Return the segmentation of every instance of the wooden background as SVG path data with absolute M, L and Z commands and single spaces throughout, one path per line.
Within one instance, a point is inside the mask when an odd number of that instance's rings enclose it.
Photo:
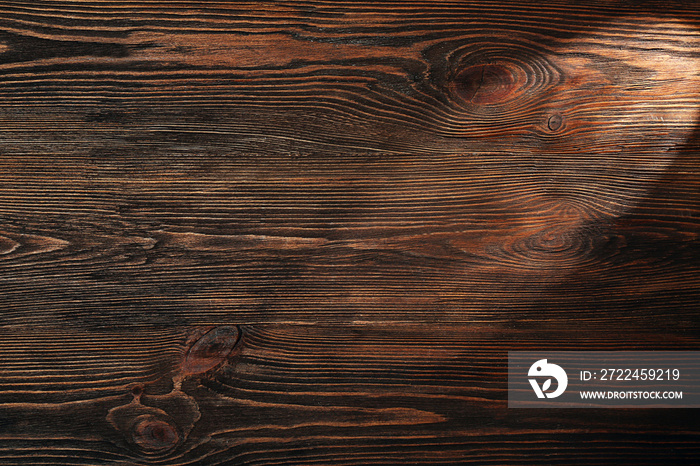
M 700 349 L 699 220 L 700 5 L 692 1 L 328 1 L 194 2 L 190 1 L 0 1 L 0 463 L 33 465 L 588 464 L 699 464 L 700 424 L 696 410 L 508 410 L 505 378 L 508 349 Z

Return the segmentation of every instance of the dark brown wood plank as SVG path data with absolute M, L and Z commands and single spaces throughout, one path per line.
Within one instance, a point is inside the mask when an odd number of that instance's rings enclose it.
M 352 3 L 194 4 L 82 2 L 41 4 L 13 2 L 0 7 L 3 47 L 0 88 L 4 131 L 0 166 L 2 258 L 0 270 L 5 321 L 41 321 L 46 315 L 87 325 L 133 322 L 198 324 L 212 321 L 295 322 L 503 320 L 505 310 L 554 309 L 588 319 L 642 318 L 666 308 L 684 322 L 695 314 L 697 298 L 698 178 L 695 135 L 698 97 L 698 11 L 683 2 L 663 7 L 604 2 L 583 5 L 470 2 L 393 5 Z
M 695 349 L 698 339 L 651 331 L 627 331 L 623 340 L 616 329 L 587 335 L 575 329 L 553 332 L 546 338 L 539 329 L 489 325 L 358 325 L 342 327 L 279 324 L 241 327 L 211 327 L 98 332 L 70 329 L 16 328 L 2 333 L 1 386 L 0 462 L 4 464 L 408 464 L 661 464 L 675 464 L 697 458 L 699 430 L 694 410 L 604 409 L 576 410 L 507 410 L 505 376 L 508 350 L 547 349 L 607 350 L 654 349 Z
M 510 349 L 697 349 L 700 326 L 699 171 L 700 6 L 688 1 L 437 1 L 377 2 L 312 0 L 300 2 L 0 1 L 0 464 L 698 464 L 698 421 L 691 410 L 507 410 L 504 355 Z

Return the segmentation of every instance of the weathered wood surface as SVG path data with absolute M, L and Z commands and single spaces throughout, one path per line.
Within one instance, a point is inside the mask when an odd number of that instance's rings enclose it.
M 615 336 L 586 335 L 576 330 L 556 330 L 550 337 L 535 329 L 480 324 L 458 325 L 361 325 L 342 327 L 276 324 L 243 327 L 237 347 L 212 364 L 209 373 L 195 373 L 188 347 L 209 328 L 132 329 L 105 333 L 72 329 L 47 330 L 19 328 L 3 336 L 3 359 L 8 363 L 0 377 L 5 402 L 0 407 L 0 459 L 7 464 L 404 464 L 664 464 L 693 463 L 699 456 L 696 410 L 522 410 L 505 408 L 505 352 L 510 349 L 626 349 L 650 346 L 660 349 L 693 348 L 684 338 L 664 332 L 629 332 L 626 343 Z M 145 421 L 162 431 L 148 436 L 133 425 Z
M 24 2 L 0 3 L 0 464 L 697 464 L 700 458 L 698 417 L 691 410 L 507 410 L 506 401 L 506 351 L 516 349 L 700 349 L 699 212 L 700 6 L 692 2 L 455 1 L 451 2 Z

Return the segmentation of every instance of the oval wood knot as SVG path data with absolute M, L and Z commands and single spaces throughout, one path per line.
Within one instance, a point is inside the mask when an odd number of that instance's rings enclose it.
M 182 366 L 182 370 L 185 375 L 190 375 L 204 373 L 222 364 L 231 352 L 238 341 L 241 332 L 234 326 L 220 326 L 211 330 L 201 337 L 189 350 L 186 355 Z
M 508 246 L 509 252 L 520 264 L 535 267 L 543 265 L 565 267 L 573 267 L 590 257 L 591 252 L 599 246 L 598 242 L 606 242 L 605 238 L 598 237 L 594 238 L 581 225 L 552 224 L 544 225 L 539 229 L 514 241 Z
M 548 121 L 548 127 L 551 131 L 555 132 L 562 128 L 564 121 L 564 117 L 560 114 L 555 114 L 551 116 L 550 117 Z
M 517 82 L 516 77 L 510 69 L 503 65 L 497 64 L 481 64 L 468 67 L 457 74 L 455 79 L 456 91 L 462 99 L 477 105 L 493 105 L 508 100 L 510 95 L 515 91 Z
M 144 415 L 138 417 L 135 421 L 133 429 L 132 436 L 134 443 L 143 450 L 148 453 L 163 453 L 172 449 L 180 442 L 180 436 L 176 427 L 171 423 L 164 419 L 149 415 Z

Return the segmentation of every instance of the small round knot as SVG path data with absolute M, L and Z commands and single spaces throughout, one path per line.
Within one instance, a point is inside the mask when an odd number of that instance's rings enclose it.
M 143 385 L 137 384 L 132 387 L 131 390 L 132 395 L 136 398 L 140 398 L 143 393 L 144 389 Z
M 151 415 L 145 415 L 137 418 L 133 430 L 133 440 L 135 444 L 147 453 L 163 453 L 175 447 L 179 442 L 180 437 L 177 428 L 169 422 Z
M 558 114 L 551 115 L 548 121 L 548 127 L 551 131 L 555 132 L 559 130 L 563 125 L 564 121 L 564 117 L 560 114 L 556 113 Z

